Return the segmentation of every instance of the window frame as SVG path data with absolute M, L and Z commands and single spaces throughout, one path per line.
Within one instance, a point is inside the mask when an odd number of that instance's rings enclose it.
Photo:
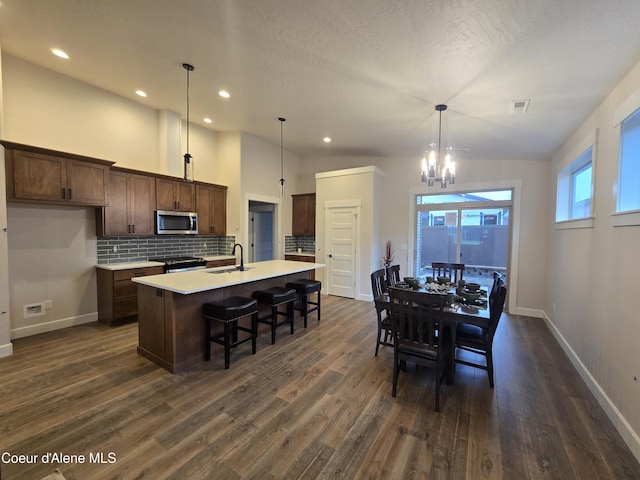
M 610 215 L 612 227 L 617 227 L 640 226 L 640 208 L 637 210 L 617 211 L 619 203 L 619 194 L 620 187 L 619 183 L 620 173 L 620 151 L 618 151 L 618 173 L 616 177 L 616 183 L 614 186 L 615 201 L 614 210 Z M 620 139 L 622 136 L 622 123 L 640 109 L 640 89 L 638 89 L 631 94 L 615 108 L 613 116 L 613 129 L 620 129 Z M 620 149 L 621 143 L 619 140 L 618 147 Z
M 593 226 L 594 213 L 593 215 L 595 184 L 595 160 L 596 144 L 591 137 L 581 143 L 580 154 L 574 154 L 567 158 L 572 159 L 569 163 L 558 171 L 556 185 L 556 201 L 555 218 L 556 228 L 560 229 L 573 228 L 587 228 Z M 588 211 L 586 215 L 581 215 L 577 213 L 578 202 L 575 202 L 577 176 L 587 170 L 591 169 L 591 177 L 589 197 L 579 203 L 588 203 Z M 589 145 L 584 148 L 585 144 Z
M 623 119 L 620 123 L 619 148 L 618 161 L 618 174 L 617 179 L 618 185 L 616 197 L 616 214 L 626 214 L 640 211 L 640 197 L 636 199 L 636 203 L 629 208 L 622 208 L 621 204 L 623 201 L 623 192 L 626 187 L 630 190 L 637 192 L 637 188 L 633 188 L 634 186 L 622 181 L 626 171 L 626 178 L 635 177 L 637 172 L 633 171 L 629 174 L 629 169 L 634 169 L 628 165 L 631 163 L 638 163 L 634 165 L 635 169 L 640 170 L 640 106 Z M 633 130 L 637 137 L 638 149 L 634 150 L 625 158 L 625 123 L 634 121 Z

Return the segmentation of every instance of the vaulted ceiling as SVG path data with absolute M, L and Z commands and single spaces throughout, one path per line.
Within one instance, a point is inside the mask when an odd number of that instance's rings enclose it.
M 216 131 L 245 131 L 279 145 L 280 133 L 279 116 L 285 116 L 285 148 L 301 155 L 421 157 L 429 142 L 437 140 L 437 103 L 446 103 L 450 107 L 443 115 L 443 145 L 460 149 L 457 155 L 467 158 L 524 159 L 548 159 L 631 68 L 640 61 L 640 1 L 631 0 L 180 0 L 2 0 L 0 8 L 0 44 L 2 51 L 155 108 L 186 113 L 186 72 L 181 65 L 186 62 L 196 67 L 190 75 L 190 119 Z M 531 100 L 526 114 L 511 113 L 513 100 Z M 52 47 L 66 51 L 71 58 L 65 61 L 51 54 Z M 135 96 L 137 88 L 148 92 L 146 99 Z M 222 88 L 232 95 L 226 100 L 217 94 Z M 329 145 L 322 142 L 325 135 L 334 139 Z M 210 125 L 203 123 L 204 116 L 213 119 Z

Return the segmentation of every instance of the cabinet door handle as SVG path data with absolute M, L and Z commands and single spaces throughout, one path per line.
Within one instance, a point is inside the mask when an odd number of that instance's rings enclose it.
M 66 190 L 67 189 L 63 188 L 62 187 L 61 192 L 62 199 L 66 199 Z
M 132 233 L 135 233 L 135 225 L 130 226 L 132 227 Z
M 72 190 L 70 187 L 68 190 L 68 199 L 71 200 L 72 198 Z

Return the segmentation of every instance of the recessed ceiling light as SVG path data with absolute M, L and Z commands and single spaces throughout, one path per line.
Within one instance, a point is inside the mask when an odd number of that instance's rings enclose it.
M 138 96 L 143 97 L 147 97 L 147 96 L 146 92 L 145 92 L 141 90 L 136 90 L 136 92 L 135 92 Z
M 230 98 L 230 94 L 226 91 L 225 90 L 221 90 L 220 92 L 219 90 L 219 95 L 224 98 Z
M 208 118 L 205 118 L 203 119 L 205 123 L 211 124 L 212 123 L 212 119 L 207 117 Z
M 69 55 L 65 52 L 59 49 L 51 49 L 52 53 L 57 56 L 64 59 L 69 59 Z
M 333 140 L 329 137 L 324 137 L 323 140 L 324 143 L 329 143 Z

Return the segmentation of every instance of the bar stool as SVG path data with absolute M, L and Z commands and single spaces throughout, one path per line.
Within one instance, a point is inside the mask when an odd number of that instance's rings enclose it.
M 267 316 L 257 318 L 259 322 L 271 325 L 271 343 L 275 344 L 276 329 L 283 325 L 290 324 L 291 334 L 294 334 L 293 307 L 296 296 L 295 290 L 283 287 L 276 286 L 264 290 L 254 291 L 252 295 L 260 304 L 268 305 L 271 309 L 271 313 Z M 286 316 L 286 320 L 278 323 L 278 315 L 282 315 Z M 278 306 L 286 304 L 286 311 L 279 311 Z
M 300 306 L 296 306 L 295 309 L 301 311 L 301 313 L 304 318 L 304 327 L 307 328 L 307 320 L 310 313 L 317 311 L 318 321 L 320 321 L 321 311 L 321 281 L 306 279 L 299 279 L 292 282 L 287 283 L 286 287 L 294 289 L 297 294 L 301 296 L 301 301 Z M 317 300 L 313 301 L 309 298 L 313 293 L 317 293 Z
M 229 369 L 230 357 L 230 349 L 250 340 L 252 341 L 252 354 L 256 353 L 257 326 L 258 320 L 258 306 L 256 300 L 244 297 L 237 296 L 233 296 L 216 302 L 211 302 L 203 304 L 203 313 L 206 325 L 205 338 L 205 358 L 208 362 L 211 358 L 210 345 L 210 341 L 224 346 L 225 364 L 225 369 Z M 211 320 L 223 323 L 223 333 L 215 335 L 211 335 Z M 251 328 L 238 325 L 238 319 L 251 315 Z M 251 334 L 238 340 L 238 330 Z

